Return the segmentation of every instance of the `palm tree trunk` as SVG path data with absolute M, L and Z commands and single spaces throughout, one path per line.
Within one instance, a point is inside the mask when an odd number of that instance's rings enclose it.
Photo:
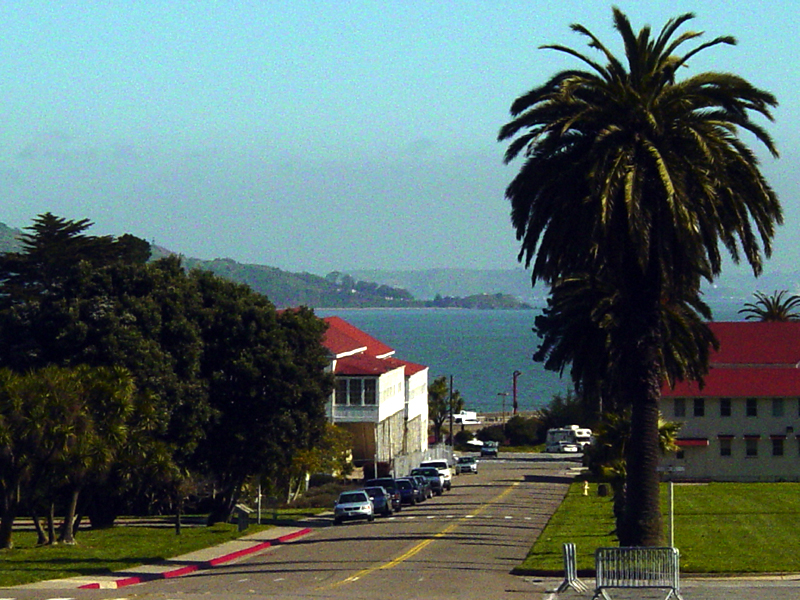
M 69 545 L 75 545 L 74 530 L 74 526 L 76 515 L 77 504 L 80 491 L 80 487 L 75 487 L 71 492 L 67 508 L 62 525 L 59 542 Z
M 32 507 L 30 510 L 31 517 L 33 522 L 34 528 L 37 535 L 37 546 L 41 546 L 46 545 L 48 540 L 44 529 L 41 522 L 40 518 L 36 509 Z
M 55 524 L 55 504 L 52 500 L 49 504 L 49 509 L 47 518 L 48 526 L 48 545 L 55 545 L 57 542 Z
M 20 487 L 19 483 L 20 477 L 11 478 L 11 483 L 5 488 L 3 488 L 2 508 L 0 520 L 0 549 L 9 549 L 13 548 L 13 542 L 12 538 L 13 532 L 13 525 L 19 511 L 20 499 Z
M 659 478 L 658 467 L 660 460 L 659 429 L 659 410 L 661 375 L 659 350 L 661 346 L 661 339 L 658 303 L 660 299 L 653 287 L 644 290 L 634 301 L 638 306 L 632 310 L 633 314 L 627 330 L 631 333 L 625 355 L 624 373 L 626 381 L 623 385 L 627 403 L 631 406 L 631 431 L 626 453 L 626 495 L 622 529 L 617 533 L 622 546 L 658 546 L 663 544 L 663 525 L 660 507 Z

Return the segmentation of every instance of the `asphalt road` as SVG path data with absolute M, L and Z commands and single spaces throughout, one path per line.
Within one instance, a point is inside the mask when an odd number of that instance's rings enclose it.
M 27 598 L 52 599 L 57 598 L 179 600 L 264 598 L 277 599 L 367 599 L 390 598 L 400 600 L 452 598 L 463 600 L 527 599 L 533 597 L 535 581 L 511 575 L 510 570 L 521 562 L 569 486 L 568 470 L 576 464 L 539 455 L 508 455 L 480 462 L 478 474 L 454 476 L 452 490 L 413 507 L 406 507 L 392 517 L 334 526 L 328 516 L 310 524 L 314 532 L 302 538 L 225 566 L 174 579 L 154 581 L 117 590 L 52 590 L 2 590 L 0 596 L 22 600 Z
M 521 562 L 567 490 L 572 463 L 547 455 L 503 455 L 498 459 L 481 461 L 478 475 L 462 475 L 454 478 L 453 490 L 414 507 L 407 507 L 393 517 L 376 519 L 373 523 L 352 523 L 334 527 L 329 516 L 307 524 L 314 532 L 297 540 L 232 563 L 179 578 L 153 581 L 116 590 L 0 589 L 0 600 L 53 600 L 80 599 L 127 600 L 288 599 L 409 600 L 420 599 L 497 600 L 561 600 L 590 599 L 593 592 L 554 594 L 561 580 L 511 576 L 510 571 Z M 743 579 L 681 579 L 683 600 L 742 600 L 756 598 L 787 600 L 800 598 L 800 576 L 775 578 Z M 665 591 L 612 591 L 614 600 L 665 598 Z M 585 581 L 591 590 L 594 581 Z

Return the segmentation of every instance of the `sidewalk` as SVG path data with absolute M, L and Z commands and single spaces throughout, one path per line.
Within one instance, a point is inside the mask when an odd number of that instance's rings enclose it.
M 152 580 L 178 577 L 201 570 L 208 569 L 263 550 L 272 546 L 288 542 L 311 532 L 311 528 L 299 527 L 275 527 L 239 539 L 170 559 L 162 563 L 137 567 L 106 575 L 90 575 L 58 580 L 44 581 L 18 586 L 18 589 L 115 589 Z

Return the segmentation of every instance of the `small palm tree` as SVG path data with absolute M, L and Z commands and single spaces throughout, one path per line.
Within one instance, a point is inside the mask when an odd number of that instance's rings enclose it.
M 756 301 L 751 303 L 746 303 L 743 309 L 739 310 L 738 313 L 744 315 L 746 320 L 753 320 L 765 322 L 779 322 L 796 321 L 800 320 L 800 314 L 796 310 L 800 305 L 800 296 L 792 294 L 784 298 L 788 291 L 786 290 L 772 292 L 769 296 L 761 292 L 755 292 Z

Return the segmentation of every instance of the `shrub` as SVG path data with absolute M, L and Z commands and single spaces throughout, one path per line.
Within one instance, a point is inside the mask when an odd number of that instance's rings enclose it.
M 476 435 L 477 438 L 482 441 L 495 441 L 500 443 L 504 443 L 506 438 L 503 425 L 499 424 L 485 427 L 479 430 Z
M 544 437 L 541 433 L 541 423 L 536 417 L 527 418 L 517 415 L 508 420 L 505 426 L 505 434 L 511 446 L 523 446 L 534 445 L 540 442 L 540 438 Z

